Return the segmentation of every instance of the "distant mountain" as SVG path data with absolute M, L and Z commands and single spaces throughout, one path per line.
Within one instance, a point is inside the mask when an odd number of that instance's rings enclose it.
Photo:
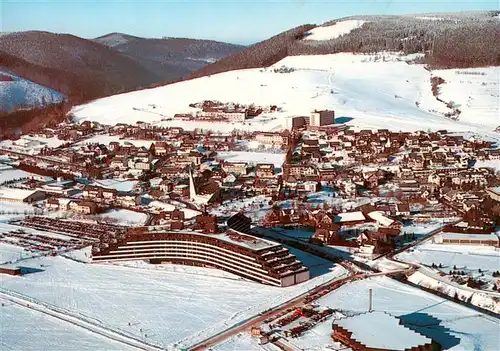
M 0 33 L 0 70 L 12 74 L 3 78 L 0 111 L 0 127 L 4 133 L 24 125 L 30 126 L 50 120 L 61 119 L 64 111 L 72 105 L 85 102 L 102 97 L 160 84 L 184 78 L 194 71 L 244 47 L 240 46 L 212 41 L 177 38 L 157 39 L 146 39 L 115 32 L 93 40 L 84 39 L 73 35 L 34 31 L 23 32 Z M 43 106 L 60 101 L 59 96 L 65 96 L 65 103 L 59 103 L 45 112 Z M 16 113 L 10 111 L 16 108 L 27 108 L 38 105 L 37 111 L 30 112 L 23 110 Z
M 181 78 L 196 70 L 229 54 L 241 50 L 242 46 L 211 41 L 179 38 L 157 39 L 146 39 L 115 32 L 90 41 L 73 35 L 35 31 L 3 33 L 0 37 L 0 66 L 5 68 L 26 79 L 63 93 L 69 97 L 71 102 L 80 102 Z
M 160 80 L 157 76 L 133 60 L 112 49 L 94 42 L 71 35 L 34 31 L 13 33 L 0 36 L 0 52 L 1 66 L 10 70 L 21 77 L 63 93 L 69 97 L 71 101 L 84 101 L 155 83 Z
M 120 33 L 111 33 L 104 36 L 94 39 L 94 41 L 104 45 L 110 47 L 135 61 L 165 81 L 180 78 L 209 64 L 219 60 L 229 55 L 242 50 L 243 46 L 207 40 L 199 40 L 183 38 L 166 38 L 158 39 L 142 38 Z
M 115 33 L 110 33 L 96 38 L 92 40 L 101 44 L 112 48 L 119 45 L 124 44 L 130 41 L 138 39 L 142 39 L 139 37 L 137 37 L 121 33 Z
M 500 11 L 473 12 L 405 15 L 401 16 L 353 16 L 334 20 L 319 26 L 309 24 L 294 28 L 256 44 L 205 67 L 192 74 L 190 79 L 238 69 L 269 66 L 288 56 L 333 54 L 342 52 L 369 53 L 388 51 L 401 51 L 408 54 L 424 54 L 423 62 L 434 68 L 463 68 L 500 65 L 500 47 L 497 43 L 500 36 Z
M 498 128 L 498 75 L 500 67 L 500 48 L 497 44 L 500 33 L 500 17 L 497 11 L 487 12 L 393 16 L 358 16 L 339 19 L 319 26 L 310 24 L 296 27 L 258 43 L 202 68 L 181 81 L 174 84 L 109 97 L 74 107 L 69 115 L 77 121 L 97 121 L 105 124 L 145 122 L 160 122 L 162 126 L 174 126 L 188 129 L 203 128 L 226 132 L 236 129 L 252 131 L 263 130 L 277 131 L 286 126 L 288 117 L 306 115 L 317 109 L 334 109 L 340 121 L 362 128 L 386 128 L 390 126 L 410 131 L 424 128 L 489 133 Z M 171 118 L 178 113 L 194 113 L 192 103 L 208 100 L 262 106 L 278 105 L 281 111 L 244 123 L 214 123 L 199 121 L 187 121 Z M 116 35 L 112 43 L 122 42 L 129 39 Z

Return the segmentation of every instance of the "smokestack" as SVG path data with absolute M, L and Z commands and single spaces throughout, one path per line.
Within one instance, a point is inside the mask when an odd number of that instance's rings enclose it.
M 367 311 L 371 312 L 372 310 L 372 289 L 369 289 L 369 310 Z

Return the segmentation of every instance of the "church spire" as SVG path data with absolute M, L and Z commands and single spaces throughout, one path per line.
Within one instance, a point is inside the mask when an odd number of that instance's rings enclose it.
M 192 174 L 192 170 L 190 167 L 189 174 L 189 190 L 190 198 L 193 199 L 195 198 L 197 194 L 196 191 L 194 183 L 193 172 Z

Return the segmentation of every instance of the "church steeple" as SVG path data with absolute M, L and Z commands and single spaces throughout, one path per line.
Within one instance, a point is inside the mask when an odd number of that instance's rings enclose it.
M 191 200 L 195 199 L 197 194 L 196 191 L 192 170 L 190 167 L 189 174 L 189 195 Z

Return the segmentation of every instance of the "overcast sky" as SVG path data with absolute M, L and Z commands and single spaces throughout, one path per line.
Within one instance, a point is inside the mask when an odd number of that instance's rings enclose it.
M 29 1 L 17 0 L 0 0 L 0 31 L 42 30 L 61 33 L 68 33 L 87 38 L 93 38 L 112 32 L 120 32 L 145 37 L 161 37 L 165 36 L 209 39 L 249 45 L 296 26 L 308 23 L 320 24 L 333 19 L 350 15 L 369 14 L 403 14 L 452 11 L 499 10 L 499 0 L 490 1 L 458 0 L 395 0 L 391 1 L 371 0 L 228 0 L 148 0 L 142 1 L 120 0 L 33 0 Z

